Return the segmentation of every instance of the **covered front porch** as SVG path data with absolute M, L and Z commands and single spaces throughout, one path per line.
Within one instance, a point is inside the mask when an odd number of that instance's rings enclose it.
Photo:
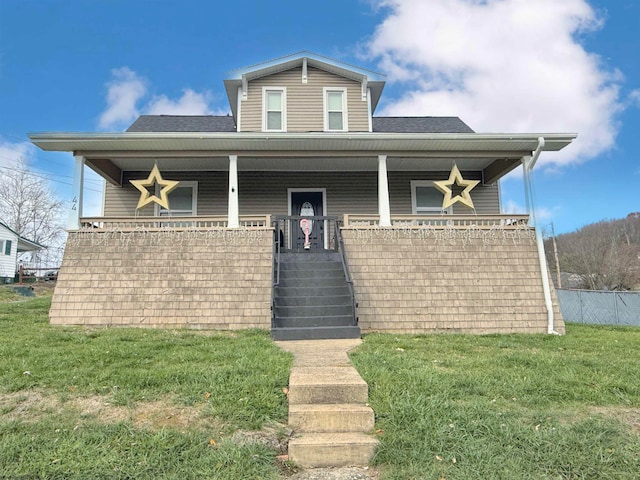
M 342 257 L 345 278 L 353 292 L 354 320 L 363 331 L 561 332 L 563 328 L 549 285 L 541 239 L 536 233 L 529 174 L 542 150 L 558 150 L 572 140 L 565 136 L 450 134 L 197 134 L 124 134 L 87 134 L 83 139 L 65 133 L 46 138 L 31 137 L 42 148 L 73 150 L 75 159 L 74 200 L 70 213 L 68 244 L 51 313 L 52 323 L 123 324 L 201 328 L 269 328 L 274 326 L 274 292 L 278 282 L 280 252 L 336 250 Z M 500 212 L 498 178 L 523 165 L 528 211 L 525 215 L 505 215 Z M 83 216 L 83 174 L 86 165 L 107 179 L 103 217 Z M 454 168 L 477 186 L 468 198 L 472 208 L 457 203 L 446 205 L 433 194 L 434 183 L 451 177 Z M 166 180 L 182 186 L 177 207 L 139 203 L 140 195 L 161 197 Z M 133 187 L 132 180 L 146 186 L 146 190 Z

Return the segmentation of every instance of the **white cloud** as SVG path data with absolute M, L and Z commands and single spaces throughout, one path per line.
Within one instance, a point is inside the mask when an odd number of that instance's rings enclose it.
M 102 129 L 110 129 L 125 128 L 135 120 L 141 113 L 155 115 L 165 114 L 170 115 L 203 115 L 212 114 L 209 104 L 212 100 L 212 95 L 209 91 L 197 92 L 191 89 L 184 89 L 181 97 L 174 100 L 162 94 L 149 98 L 149 82 L 127 67 L 121 67 L 111 71 L 112 78 L 107 84 L 108 89 L 105 109 L 100 116 L 98 126 Z
M 205 115 L 212 114 L 209 105 L 212 95 L 208 92 L 198 93 L 190 89 L 185 89 L 181 98 L 177 100 L 172 100 L 163 95 L 155 97 L 150 101 L 144 112 L 151 115 L 158 115 L 162 114 L 169 115 Z
M 28 163 L 35 153 L 35 146 L 29 142 L 9 142 L 0 137 L 0 167 L 6 167 L 13 168 L 17 167 L 20 160 L 22 160 L 26 163 Z
M 385 105 L 380 115 L 446 115 L 459 116 L 478 132 L 502 132 L 579 133 L 578 139 L 561 153 L 542 155 L 540 161 L 560 165 L 581 162 L 611 148 L 617 133 L 616 115 L 624 108 L 619 97 L 620 72 L 605 70 L 597 56 L 586 51 L 577 38 L 580 34 L 602 27 L 601 21 L 585 0 L 377 0 L 378 6 L 388 7 L 388 15 L 378 27 L 365 48 L 369 56 L 378 59 L 382 70 L 387 72 L 390 83 L 397 82 L 406 90 L 395 102 Z
M 99 124 L 99 128 L 112 128 L 133 121 L 139 114 L 137 104 L 147 91 L 146 81 L 133 71 L 126 67 L 111 70 L 112 79 L 108 82 L 107 105 L 107 109 L 100 115 Z
M 511 199 L 508 199 L 503 206 L 503 212 L 506 214 L 522 214 L 526 213 L 526 208 L 522 205 Z
M 538 223 L 543 222 L 549 222 L 553 220 L 555 213 L 560 209 L 557 207 L 552 208 L 544 207 L 536 207 L 536 220 Z M 526 214 L 526 207 L 523 205 L 512 199 L 509 199 L 504 202 L 503 209 L 504 214 Z

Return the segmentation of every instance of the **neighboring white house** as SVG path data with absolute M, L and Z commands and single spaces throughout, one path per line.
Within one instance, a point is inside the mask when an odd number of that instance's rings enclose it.
M 37 243 L 22 237 L 2 222 L 0 222 L 0 283 L 11 283 L 15 277 L 17 269 L 17 258 L 19 253 L 41 250 L 47 248 Z

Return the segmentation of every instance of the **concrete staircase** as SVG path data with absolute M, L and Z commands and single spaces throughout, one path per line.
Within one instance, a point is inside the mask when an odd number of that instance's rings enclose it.
M 367 466 L 379 442 L 370 434 L 374 427 L 374 411 L 367 405 L 368 395 L 368 386 L 349 362 L 347 352 L 359 344 L 360 339 L 352 340 L 320 340 L 279 342 L 280 347 L 294 354 L 294 363 L 289 380 L 289 427 L 293 429 L 294 435 L 289 442 L 289 458 L 298 465 L 309 468 L 355 466 Z
M 272 337 L 277 340 L 333 339 L 360 338 L 360 330 L 357 326 L 352 294 L 344 274 L 340 253 L 331 251 L 318 252 L 280 253 L 280 281 L 274 292 L 274 324 L 272 330 Z

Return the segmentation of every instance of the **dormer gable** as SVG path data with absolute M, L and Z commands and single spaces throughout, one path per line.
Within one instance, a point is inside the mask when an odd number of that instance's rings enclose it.
M 343 132 L 372 131 L 372 113 L 378 104 L 385 81 L 383 75 L 309 52 L 300 52 L 295 54 L 236 70 L 224 81 L 233 117 L 240 132 L 305 132 L 316 131 Z

